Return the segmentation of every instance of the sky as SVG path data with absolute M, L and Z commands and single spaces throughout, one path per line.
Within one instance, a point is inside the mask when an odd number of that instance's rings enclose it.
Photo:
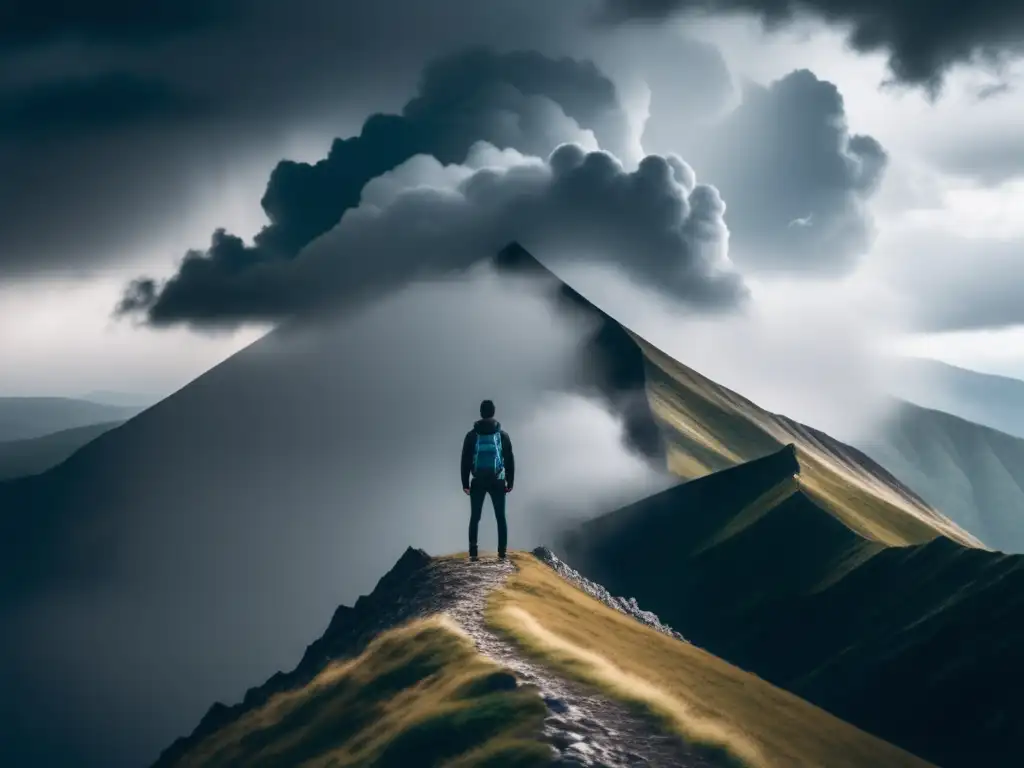
M 473 139 L 544 156 L 557 140 L 611 151 L 628 168 L 647 152 L 676 153 L 725 200 L 729 259 L 746 279 L 807 286 L 806 279 L 854 282 L 887 306 L 883 341 L 890 347 L 983 370 L 1024 376 L 1019 296 L 1024 278 L 1024 224 L 1016 213 L 1024 201 L 1024 143 L 1017 129 L 1024 117 L 1017 3 L 975 3 L 972 23 L 922 25 L 914 3 L 863 3 L 871 18 L 890 19 L 895 37 L 864 42 L 852 0 L 828 16 L 826 2 L 765 30 L 757 0 L 704 4 L 717 12 L 691 14 L 688 3 L 572 0 L 547 13 L 536 3 L 450 1 L 449 16 L 400 0 L 339 10 L 326 2 L 303 0 L 282 11 L 275 2 L 188 4 L 148 20 L 114 0 L 103 0 L 88 17 L 72 12 L 47 16 L 34 5 L 6 30 L 0 50 L 0 196 L 6 216 L 0 244 L 0 392 L 7 394 L 73 394 L 99 389 L 168 393 L 267 331 L 283 313 L 174 312 L 169 291 L 153 312 L 114 312 L 134 279 L 167 280 L 190 250 L 207 255 L 219 229 L 248 243 L 293 199 L 305 207 L 318 188 L 278 162 L 317 163 L 337 138 L 352 139 L 372 112 L 396 113 L 415 96 L 425 65 L 473 46 L 576 57 L 579 71 L 544 85 L 543 65 L 515 76 L 510 63 L 478 67 L 476 84 L 454 65 L 436 68 L 418 102 L 421 133 L 401 154 L 432 153 L 446 163 L 461 163 Z M 294 242 L 268 245 L 292 252 L 358 199 L 363 182 L 396 166 L 398 155 L 364 171 L 346 194 L 354 197 L 307 233 L 303 221 L 276 227 Z M 479 123 L 459 126 L 431 114 L 461 88 Z M 518 115 L 518 130 L 483 113 L 487 107 Z M 589 95 L 572 95 L 593 60 Z M 525 137 L 531 120 L 549 133 L 536 142 Z M 278 201 L 264 197 L 273 170 Z M 842 136 L 828 130 L 829 121 L 845 122 Z M 213 287 L 209 301 L 232 304 Z

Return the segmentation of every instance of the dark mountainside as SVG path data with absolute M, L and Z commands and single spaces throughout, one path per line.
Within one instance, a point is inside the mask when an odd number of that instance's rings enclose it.
M 631 595 L 696 644 L 803 697 L 847 721 L 946 768 L 1019 765 L 1019 723 L 1024 721 L 1024 700 L 1017 694 L 1024 683 L 1024 558 L 965 547 L 942 537 L 918 546 L 890 547 L 864 540 L 819 508 L 795 482 L 801 469 L 791 449 L 678 486 L 587 523 L 564 537 L 566 561 L 614 593 Z
M 39 437 L 18 440 L 0 441 L 0 481 L 37 474 L 52 468 L 69 457 L 80 448 L 106 432 L 120 425 L 120 420 L 72 428 Z

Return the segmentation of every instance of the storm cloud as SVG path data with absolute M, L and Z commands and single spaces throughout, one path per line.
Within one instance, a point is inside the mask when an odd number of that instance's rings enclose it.
M 119 308 L 122 313 L 144 312 L 150 323 L 161 325 L 185 322 L 200 326 L 228 325 L 248 321 L 275 321 L 344 305 L 350 301 L 397 288 L 419 276 L 464 269 L 493 255 L 510 240 L 519 240 L 548 260 L 571 259 L 601 260 L 623 265 L 639 280 L 666 291 L 681 302 L 701 311 L 735 307 L 745 298 L 745 287 L 728 260 L 724 205 L 715 188 L 697 184 L 693 170 L 678 157 L 648 156 L 630 173 L 611 154 L 566 143 L 554 151 L 546 162 L 481 143 L 475 146 L 466 165 L 445 166 L 431 156 L 417 156 L 406 165 L 368 185 L 362 206 L 348 212 L 331 232 L 317 239 L 294 259 L 248 263 L 242 243 L 220 232 L 216 246 L 235 258 L 215 258 L 198 252 L 186 257 L 177 274 L 161 286 L 149 278 L 133 283 Z
M 430 154 L 447 164 L 461 162 L 472 144 L 481 139 L 501 148 L 513 148 L 531 154 L 546 154 L 561 142 L 578 138 L 581 124 L 591 130 L 610 148 L 623 147 L 628 126 L 617 101 L 614 85 L 591 64 L 567 58 L 553 60 L 533 52 L 517 52 L 501 55 L 478 49 L 443 58 L 427 66 L 418 95 L 406 104 L 400 115 L 375 114 L 366 120 L 359 136 L 334 142 L 327 157 L 314 164 L 283 161 L 275 168 L 261 203 L 271 223 L 255 237 L 255 246 L 247 257 L 253 262 L 294 256 L 302 247 L 337 223 L 345 211 L 356 206 L 365 183 L 417 154 Z M 208 255 L 212 260 L 222 258 L 214 246 Z
M 979 0 L 975 2 L 916 0 L 605 0 L 608 19 L 620 21 L 638 19 L 655 20 L 667 18 L 678 12 L 728 13 L 743 12 L 758 15 L 768 28 L 788 23 L 802 16 L 812 16 L 846 29 L 848 43 L 859 52 L 886 52 L 890 70 L 895 80 L 937 91 L 948 69 L 957 64 L 981 62 L 993 64 L 1008 56 L 1019 56 L 1024 50 L 1024 5 L 1017 0 Z
M 798 69 L 766 87 L 750 82 L 743 85 L 741 104 L 719 121 L 688 132 L 678 140 L 702 178 L 712 180 L 728 204 L 727 222 L 731 233 L 730 255 L 741 269 L 835 276 L 850 271 L 872 243 L 873 225 L 866 203 L 876 191 L 887 164 L 887 156 L 877 139 L 849 133 L 842 96 L 835 84 L 819 79 L 810 71 Z
M 123 72 L 112 72 L 94 77 L 73 78 L 12 91 L 0 102 L 0 143 L 13 140 L 41 142 L 79 137 L 85 134 L 129 126 L 151 125 L 201 116 L 204 108 L 203 102 L 176 91 L 166 82 Z
M 147 44 L 204 28 L 228 17 L 242 6 L 236 0 L 183 0 L 151 6 L 127 0 L 95 0 L 87 4 L 69 3 L 64 0 L 9 0 L 0 11 L 0 45 L 22 48 L 36 45 L 72 40 L 108 43 L 124 43 Z
M 354 133 L 368 113 L 397 109 L 408 99 L 426 62 L 472 44 L 546 50 L 558 55 L 573 51 L 590 0 L 568 0 L 556 8 L 501 0 L 455 0 L 426 4 L 397 0 L 362 3 L 297 0 L 284 6 L 272 0 L 187 1 L 146 8 L 114 0 L 87 5 L 47 1 L 6 3 L 0 13 L 0 197 L 6 217 L 0 235 L 0 276 L 19 278 L 71 272 L 90 274 L 101 268 L 148 261 L 175 221 L 197 216 L 217 179 L 281 156 L 300 141 L 308 144 Z M 576 80 L 583 99 L 588 89 Z

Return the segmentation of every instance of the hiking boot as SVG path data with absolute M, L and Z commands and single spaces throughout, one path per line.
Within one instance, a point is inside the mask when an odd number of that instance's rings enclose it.
M 470 554 L 469 556 L 469 560 L 473 562 L 477 562 L 479 559 L 477 555 L 475 554 Z
M 502 561 L 506 560 L 506 553 L 504 552 L 499 552 L 497 557 L 499 558 L 497 559 Z

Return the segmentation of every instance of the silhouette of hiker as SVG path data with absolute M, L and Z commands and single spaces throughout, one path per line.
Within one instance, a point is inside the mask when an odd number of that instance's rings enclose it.
M 505 514 L 505 495 L 513 490 L 515 467 L 512 445 L 508 435 L 494 418 L 495 408 L 493 401 L 485 400 L 480 404 L 480 418 L 466 435 L 463 444 L 461 458 L 461 479 L 464 492 L 470 497 L 471 513 L 469 528 L 469 552 L 471 560 L 476 560 L 478 553 L 478 529 L 486 494 L 490 494 L 498 528 L 498 557 L 503 560 L 506 556 L 507 538 L 507 526 Z

